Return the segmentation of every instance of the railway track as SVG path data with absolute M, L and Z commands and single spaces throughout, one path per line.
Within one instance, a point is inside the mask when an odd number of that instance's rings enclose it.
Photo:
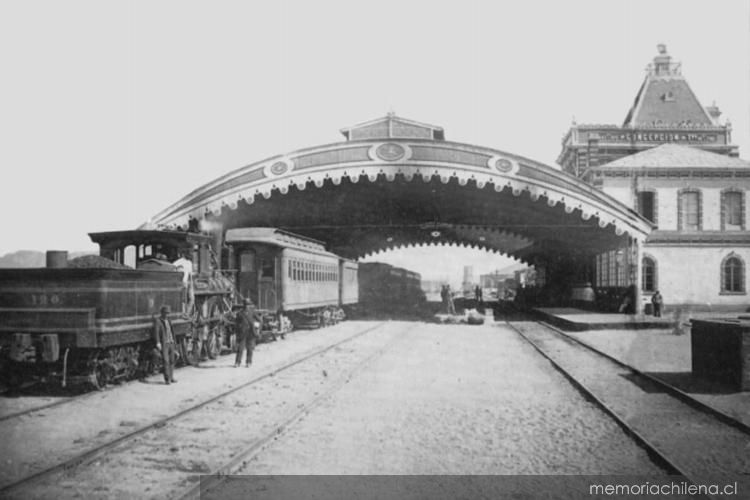
M 30 415 L 39 412 L 74 402 L 79 402 L 88 398 L 91 398 L 107 390 L 114 390 L 125 385 L 140 382 L 138 378 L 133 378 L 116 383 L 104 389 L 99 390 L 92 388 L 90 390 L 76 394 L 70 394 L 66 396 L 59 396 L 61 399 L 48 403 L 46 403 L 16 411 L 12 411 L 6 414 L 0 414 L 0 422 Z M 40 383 L 32 383 L 28 387 L 38 386 Z M 181 368 L 192 365 L 183 364 L 177 368 Z M 234 355 L 234 352 L 229 354 L 222 354 L 219 356 L 230 355 Z M 151 376 L 160 377 L 160 375 L 156 374 Z M 0 392 L 0 398 L 5 394 Z
M 614 419 L 622 429 L 649 453 L 650 457 L 668 473 L 682 476 L 694 484 L 708 484 L 717 478 L 742 477 L 750 473 L 750 460 L 746 451 L 750 445 L 750 427 L 738 420 L 697 400 L 686 393 L 657 378 L 645 373 L 546 323 L 533 321 L 522 322 L 506 321 L 507 325 L 544 357 L 586 397 Z M 725 498 L 707 494 L 699 498 Z M 679 427 L 679 432 L 675 432 L 675 426 Z
M 343 347 L 383 327 L 386 323 L 380 322 L 334 343 L 313 351 L 275 368 L 246 382 L 183 409 L 178 412 L 151 422 L 117 438 L 96 446 L 56 464 L 0 487 L 0 498 L 26 498 L 33 497 L 33 488 L 60 473 L 68 475 L 73 474 L 77 469 L 92 463 L 96 460 L 97 464 L 107 460 L 108 454 L 134 443 L 140 438 L 155 430 L 178 424 L 180 420 L 188 418 L 210 405 L 215 405 L 237 394 L 252 388 L 262 382 L 274 379 L 293 369 Z M 323 401 L 328 394 L 337 389 L 346 382 L 347 378 L 332 389 L 316 396 L 313 401 L 295 412 L 292 418 L 288 418 L 274 427 L 274 433 L 289 425 L 311 408 Z M 208 473 L 208 470 L 199 470 L 198 473 Z
M 199 500 L 203 494 L 220 486 L 223 481 L 240 467 L 244 465 L 265 447 L 291 426 L 342 388 L 358 372 L 367 366 L 370 362 L 379 357 L 403 336 L 399 335 L 385 345 L 381 347 L 357 364 L 356 368 L 343 377 L 324 392 L 319 394 L 313 399 L 274 425 L 270 431 L 257 438 L 246 446 L 238 453 L 205 476 L 203 481 L 188 488 L 171 497 L 176 500 Z

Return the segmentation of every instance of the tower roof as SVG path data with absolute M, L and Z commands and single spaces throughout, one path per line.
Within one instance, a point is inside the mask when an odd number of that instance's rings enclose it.
M 689 126 L 716 125 L 715 120 L 720 114 L 717 108 L 710 113 L 701 105 L 681 72 L 681 64 L 673 61 L 667 53 L 666 46 L 662 44 L 657 46 L 659 53 L 647 67 L 645 79 L 623 124 L 624 127 L 633 127 L 657 125 L 674 126 L 684 125 Z

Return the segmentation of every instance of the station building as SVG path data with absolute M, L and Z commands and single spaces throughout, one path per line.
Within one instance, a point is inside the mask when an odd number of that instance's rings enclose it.
M 721 113 L 716 106 L 703 107 L 682 74 L 680 64 L 672 61 L 664 46 L 660 44 L 657 56 L 647 68 L 645 79 L 622 125 L 596 125 L 574 124 L 565 136 L 558 162 L 565 171 L 584 180 L 639 213 L 655 225 L 640 253 L 640 284 L 643 302 L 648 302 L 655 291 L 660 290 L 667 307 L 685 306 L 695 310 L 746 310 L 750 303 L 747 294 L 747 265 L 750 261 L 750 234 L 747 223 L 750 213 L 746 201 L 750 183 L 750 163 L 739 158 L 738 147 L 731 144 L 731 124 L 719 120 Z M 627 283 L 627 270 L 633 257 L 618 250 L 597 254 L 593 267 L 594 285 L 599 289 L 620 287 Z

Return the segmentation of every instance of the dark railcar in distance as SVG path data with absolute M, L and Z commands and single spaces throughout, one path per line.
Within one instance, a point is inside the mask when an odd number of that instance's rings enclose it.
M 365 314 L 373 314 L 420 315 L 427 300 L 421 286 L 421 275 L 415 272 L 383 263 L 360 263 L 358 275 L 359 287 L 359 310 Z

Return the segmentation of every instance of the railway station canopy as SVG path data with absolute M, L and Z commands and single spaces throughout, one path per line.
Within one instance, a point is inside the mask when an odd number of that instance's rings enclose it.
M 232 171 L 198 188 L 153 217 L 143 228 L 183 228 L 198 221 L 213 232 L 242 227 L 276 227 L 326 242 L 330 251 L 355 259 L 383 250 L 426 244 L 467 246 L 505 254 L 532 265 L 561 255 L 589 256 L 644 241 L 653 226 L 636 212 L 588 184 L 556 168 L 510 153 L 480 146 L 446 141 L 442 128 L 390 115 L 341 130 L 345 141 L 304 149 L 272 157 Z

